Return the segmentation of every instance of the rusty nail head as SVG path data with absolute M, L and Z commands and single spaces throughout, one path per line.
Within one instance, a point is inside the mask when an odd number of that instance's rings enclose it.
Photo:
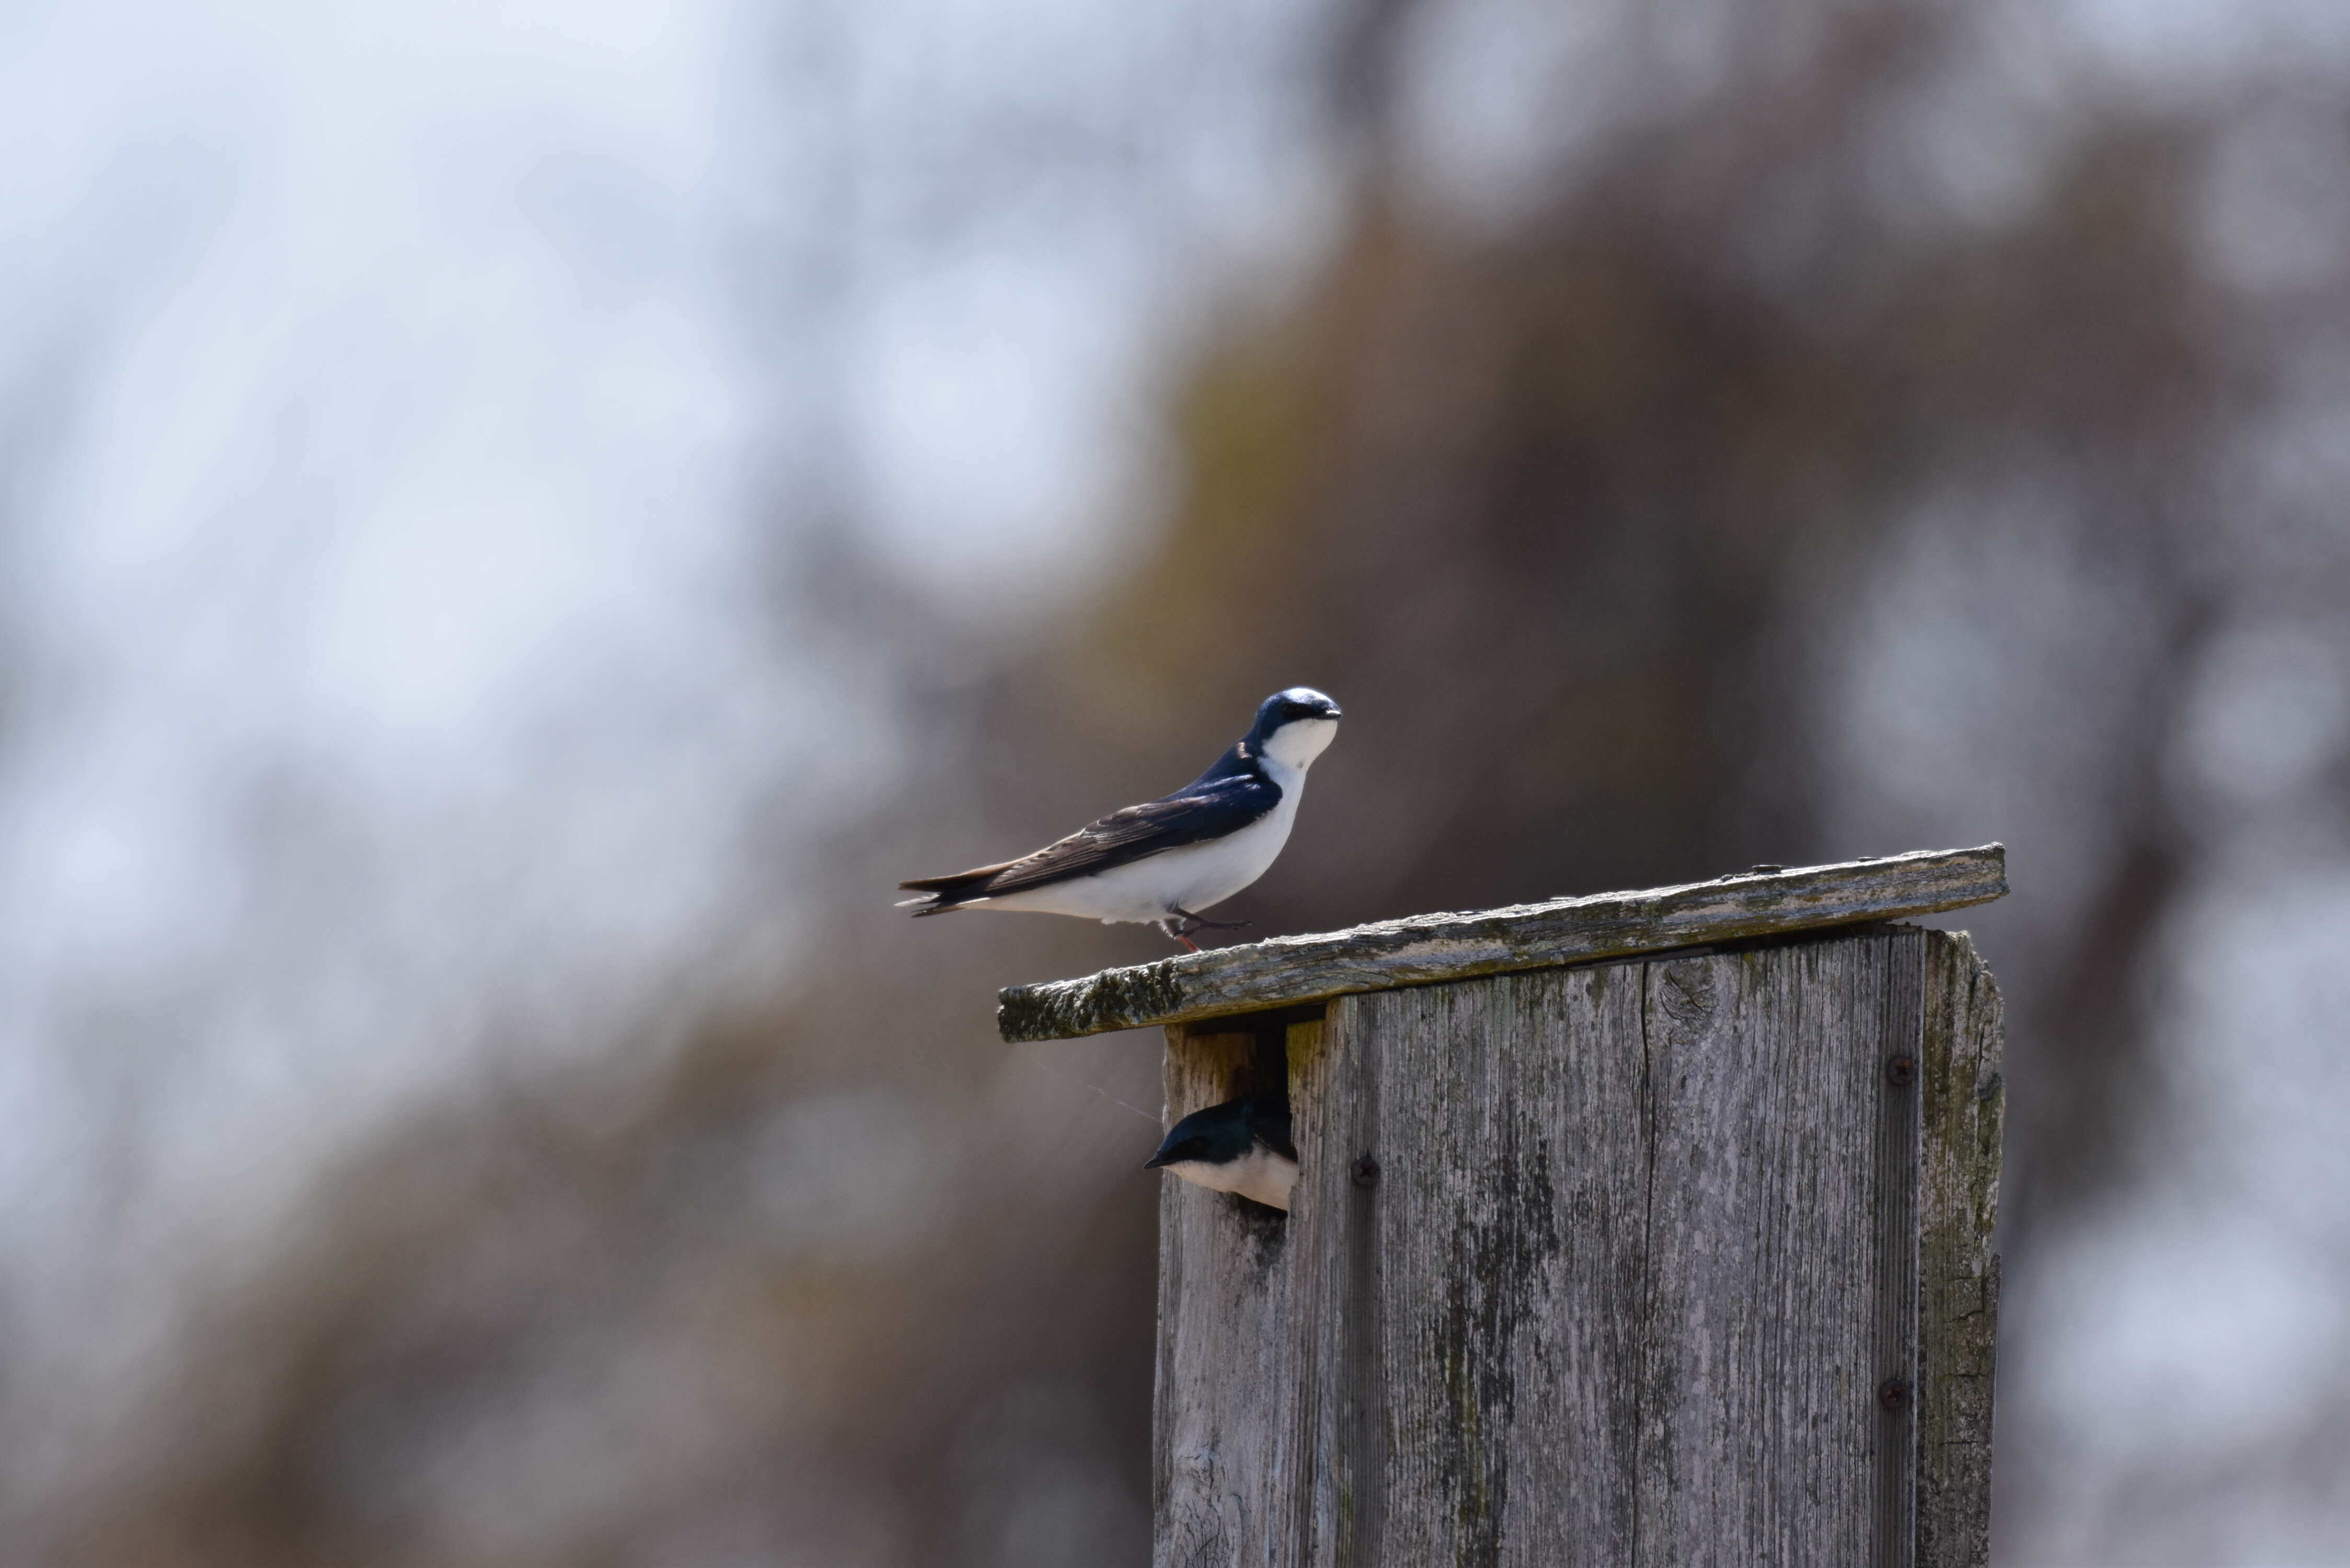
M 1884 1381 L 1877 1392 L 1878 1404 L 1887 1412 L 1899 1412 L 1908 1407 L 1910 1395 L 1909 1386 L 1898 1377 Z
M 1375 1158 L 1367 1155 L 1356 1160 L 1352 1168 L 1352 1179 L 1355 1185 L 1367 1188 L 1378 1181 L 1380 1172 L 1380 1167 Z
M 1898 1054 L 1890 1058 L 1886 1066 L 1886 1075 L 1888 1082 L 1895 1087 L 1908 1087 L 1916 1083 L 1918 1073 L 1915 1058 L 1906 1054 Z

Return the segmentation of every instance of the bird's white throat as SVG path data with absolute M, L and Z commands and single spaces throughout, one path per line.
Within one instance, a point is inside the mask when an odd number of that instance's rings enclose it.
M 1274 1152 L 1260 1141 L 1239 1159 L 1219 1164 L 1192 1160 L 1171 1162 L 1161 1168 L 1203 1188 L 1233 1193 L 1285 1211 L 1291 1208 L 1291 1197 L 1300 1169 L 1295 1162 Z
M 1295 719 L 1274 731 L 1263 743 L 1263 756 L 1271 763 L 1301 775 L 1333 741 L 1338 724 L 1335 719 Z

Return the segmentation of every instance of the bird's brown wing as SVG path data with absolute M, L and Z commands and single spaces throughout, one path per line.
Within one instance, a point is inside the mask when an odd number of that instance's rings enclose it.
M 1279 787 L 1260 774 L 1205 780 L 1170 796 L 1116 811 L 1082 829 L 1019 859 L 941 877 L 910 880 L 899 885 L 903 890 L 933 895 L 933 901 L 917 913 L 938 914 L 964 903 L 1092 875 L 1178 847 L 1223 836 L 1247 826 L 1271 809 L 1280 799 Z

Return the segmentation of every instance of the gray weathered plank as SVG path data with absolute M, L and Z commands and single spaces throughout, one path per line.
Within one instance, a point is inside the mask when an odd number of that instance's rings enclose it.
M 1912 1499 L 1935 1462 L 1914 1449 L 1915 1406 L 1886 1411 L 1877 1395 L 1887 1378 L 1916 1375 L 1918 1087 L 1894 1085 L 1886 1059 L 1922 1051 L 1925 932 L 1871 929 L 1728 953 L 1549 970 L 1343 997 L 1285 1036 L 1302 1179 L 1286 1221 L 1170 1180 L 1163 1205 L 1158 1567 L 1419 1564 L 1910 1563 Z M 1247 1034 L 1200 1023 L 1170 1031 L 1170 1117 L 1246 1088 Z
M 1918 1174 L 1921 1128 L 1918 1064 L 1923 1052 L 1924 960 L 1928 933 L 1908 928 L 1898 933 L 1875 1000 L 1878 1007 L 1876 1137 L 1875 1246 L 1877 1288 L 1873 1371 L 1879 1379 L 1880 1412 L 1877 1417 L 1873 1563 L 1909 1566 L 1916 1563 L 1917 1511 L 1916 1411 L 1919 1286 Z M 1866 998 L 1846 998 L 1846 1006 L 1866 1006 Z
M 1160 1208 L 1159 1338 L 1154 1406 L 1155 1568 L 1267 1568 L 1301 1563 L 1308 1460 L 1304 1406 L 1314 1395 L 1312 1367 L 1299 1359 L 1299 1281 L 1292 1233 L 1280 1214 L 1167 1178 Z M 1281 1088 L 1283 1051 L 1246 1020 L 1234 1028 L 1170 1026 L 1166 1054 L 1166 1123 L 1242 1094 Z M 1322 1024 L 1316 1020 L 1295 1026 L 1299 1059 L 1309 1060 Z
M 1325 1159 L 1300 1233 L 1327 1247 L 1339 1231 L 1351 1259 L 1349 1291 L 1322 1309 L 1326 1344 L 1344 1338 L 1355 1345 L 1345 1395 L 1363 1407 L 1349 1424 L 1326 1421 L 1323 1446 L 1335 1460 L 1317 1480 L 1315 1563 L 1617 1566 L 1636 1561 L 1638 1382 L 1647 1241 L 1642 1226 L 1651 1143 L 1643 1116 L 1642 971 L 1638 965 L 1544 971 L 1348 998 L 1331 1007 L 1332 1064 L 1345 1075 L 1326 1090 L 1331 1122 L 1347 1124 L 1347 1149 L 1378 1160 L 1378 1180 L 1358 1186 L 1350 1158 Z
M 1076 980 L 1009 988 L 1000 994 L 999 1032 L 1007 1043 L 1063 1038 L 1327 1000 L 1335 996 L 1761 937 L 1872 919 L 1894 919 L 1985 902 L 2006 893 L 2004 849 L 1996 844 L 1977 848 L 1917 853 L 1820 867 L 1731 876 L 1700 884 L 1567 898 L 1466 914 L 1431 914 L 1322 934 L 1287 937 L 1177 957 Z
M 1991 1250 L 1998 1204 L 2003 1110 L 2003 1010 L 1995 982 L 1965 933 L 1928 933 L 1921 1077 L 1923 1130 L 1919 1181 L 1920 1325 L 1918 1505 L 1919 1568 L 1980 1568 L 1988 1561 L 1993 1384 L 2000 1261 Z
M 1637 1563 L 1866 1563 L 1905 1568 L 1909 1557 L 1881 1532 L 1885 1469 L 1908 1465 L 1907 1412 L 1881 1409 L 1878 1386 L 1906 1366 L 1906 1343 L 1885 1344 L 1879 1305 L 1913 1263 L 1907 1247 L 1889 1259 L 1880 1251 L 1877 1218 L 1887 1197 L 1879 1154 L 1886 1058 L 1897 1049 L 1916 1050 L 1918 931 L 1900 931 L 1649 965 L 1646 1037 L 1654 1151 L 1648 1189 Z M 1905 1023 L 1898 1016 L 1904 990 L 1914 1009 Z

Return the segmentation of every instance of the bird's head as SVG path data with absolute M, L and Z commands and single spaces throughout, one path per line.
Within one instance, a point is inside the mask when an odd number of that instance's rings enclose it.
M 1336 702 L 1324 693 L 1307 687 L 1293 687 L 1267 698 L 1259 709 L 1247 742 L 1252 752 L 1303 772 L 1334 739 L 1341 711 Z
M 1238 1161 L 1249 1156 L 1256 1138 L 1255 1120 L 1262 1109 L 1253 1099 L 1243 1098 L 1214 1106 L 1183 1117 L 1173 1126 L 1144 1168 L 1172 1168 L 1180 1176 L 1186 1167 L 1221 1167 Z

